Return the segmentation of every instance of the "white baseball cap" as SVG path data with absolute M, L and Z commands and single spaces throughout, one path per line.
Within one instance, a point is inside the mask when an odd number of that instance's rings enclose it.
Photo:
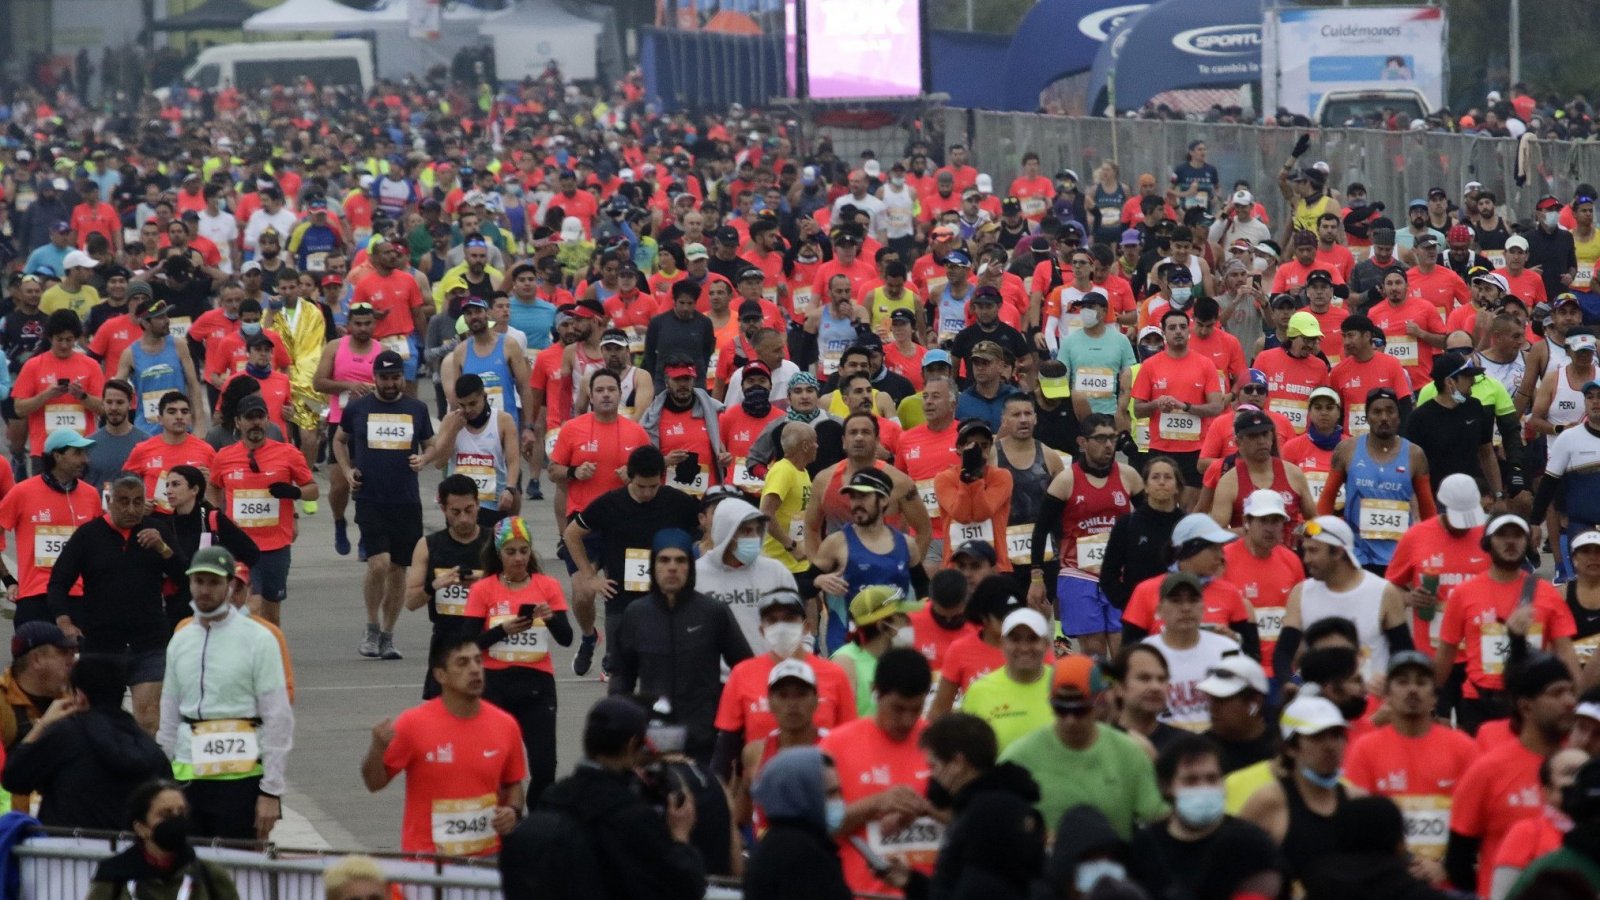
M 862 168 L 863 172 L 870 178 L 877 178 L 881 173 L 881 165 L 877 159 L 868 159 L 863 163 Z
M 1325 397 L 1334 400 L 1342 409 L 1343 403 L 1343 398 L 1337 390 L 1331 387 L 1325 385 L 1315 388 L 1308 397 L 1308 404 L 1316 399 Z
M 1249 190 L 1240 189 L 1233 194 L 1231 200 L 1232 204 L 1236 206 L 1253 206 L 1254 202 L 1253 196 Z
M 1521 235 L 1513 235 L 1506 240 L 1504 246 L 1504 250 L 1516 249 L 1529 250 L 1529 245 L 1527 239 Z
M 1467 474 L 1457 473 L 1446 477 L 1441 481 L 1436 497 L 1440 505 L 1444 507 L 1444 516 L 1450 527 L 1463 530 L 1481 526 L 1488 520 L 1481 506 L 1481 494 L 1474 479 Z
M 981 173 L 977 175 L 975 182 L 975 189 L 982 193 L 988 194 L 993 192 L 993 184 L 992 177 L 987 173 Z
M 1171 543 L 1173 547 L 1179 547 L 1193 540 L 1202 540 L 1215 544 L 1226 544 L 1238 539 L 1238 535 L 1224 528 L 1208 515 L 1203 513 L 1192 513 L 1187 515 L 1177 523 L 1172 534 Z
M 1311 736 L 1333 728 L 1346 728 L 1348 724 L 1335 704 L 1322 696 L 1299 696 L 1285 708 L 1280 718 L 1280 728 L 1282 739 L 1287 740 L 1297 734 Z
M 1243 505 L 1243 514 L 1245 518 L 1256 518 L 1277 517 L 1288 518 L 1288 512 L 1282 496 L 1277 491 L 1269 489 L 1258 489 L 1249 494 Z
M 1514 514 L 1502 514 L 1489 522 L 1484 535 L 1492 535 L 1497 533 L 1505 527 L 1513 527 L 1525 534 L 1530 534 L 1528 523 L 1521 517 Z
M 1019 627 L 1026 627 L 1037 636 L 1047 638 L 1051 636 L 1049 624 L 1042 614 L 1030 607 L 1023 607 L 1013 611 L 1003 620 L 1001 630 L 1002 635 L 1010 634 L 1013 629 Z
M 782 680 L 788 678 L 796 678 L 815 688 L 817 684 L 815 673 L 812 667 L 806 661 L 791 658 L 783 660 L 776 664 L 769 674 L 768 681 L 769 688 L 776 685 Z
M 1307 540 L 1317 541 L 1344 550 L 1353 565 L 1360 569 L 1361 564 L 1355 553 L 1354 545 L 1355 539 L 1350 526 L 1341 518 L 1329 515 L 1319 516 L 1307 522 L 1304 528 Z
M 1235 654 L 1224 658 L 1208 671 L 1207 677 L 1198 683 L 1198 689 L 1209 696 L 1221 699 L 1233 697 L 1247 688 L 1264 695 L 1269 693 L 1269 686 L 1263 667 L 1253 659 L 1242 654 Z
M 1498 273 L 1492 272 L 1477 276 L 1472 280 L 1476 283 L 1484 283 L 1499 288 L 1503 294 L 1511 294 L 1511 289 L 1509 283 L 1505 277 Z
M 74 268 L 94 268 L 98 265 L 94 258 L 82 250 L 73 250 L 64 255 L 62 265 L 64 271 Z
M 1583 532 L 1571 540 L 1569 552 L 1574 552 L 1582 547 L 1595 546 L 1600 546 L 1600 530 L 1592 529 Z

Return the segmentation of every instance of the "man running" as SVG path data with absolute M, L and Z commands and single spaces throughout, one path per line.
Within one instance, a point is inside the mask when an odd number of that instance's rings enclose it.
M 463 312 L 470 338 L 462 342 L 444 359 L 441 370 L 442 382 L 446 398 L 460 398 L 454 383 L 467 373 L 478 376 L 489 407 L 492 411 L 508 413 L 515 423 L 521 421 L 521 411 L 531 408 L 531 378 L 525 351 L 513 340 L 489 327 L 489 302 L 476 297 L 470 297 L 464 302 Z
M 356 519 L 367 554 L 364 593 L 367 617 L 365 635 L 359 649 L 361 656 L 395 660 L 403 658 L 393 643 L 393 633 L 404 599 L 405 570 L 411 563 L 411 553 L 422 534 L 422 510 L 417 475 L 431 454 L 435 438 L 427 405 L 404 392 L 405 361 L 393 350 L 383 350 L 373 361 L 374 392 L 355 399 L 344 411 L 334 445 L 335 457 L 357 500 Z
M 186 391 L 189 397 L 204 398 L 187 341 L 180 341 L 170 333 L 170 308 L 166 301 L 145 299 L 134 309 L 142 331 L 141 338 L 123 350 L 116 367 L 116 378 L 132 383 L 136 392 L 133 419 L 134 425 L 153 437 L 163 431 L 161 400 L 170 391 Z
M 1342 617 L 1354 623 L 1359 636 L 1363 679 L 1368 681 L 1387 671 L 1388 660 L 1395 654 L 1414 649 L 1406 604 L 1400 589 L 1361 567 L 1356 554 L 1357 543 L 1348 523 L 1332 516 L 1319 516 L 1305 524 L 1303 549 L 1307 580 L 1292 588 L 1285 601 L 1282 632 L 1274 653 L 1273 669 L 1280 681 L 1294 671 L 1293 664 L 1305 629 L 1326 618 Z
M 17 418 L 26 420 L 28 451 L 31 455 L 31 471 L 36 475 L 49 471 L 44 446 L 47 438 L 60 428 L 70 428 L 85 436 L 93 431 L 93 419 L 104 409 L 101 397 L 105 378 L 100 366 L 78 349 L 83 330 L 77 316 L 68 309 L 49 314 L 42 332 L 49 349 L 27 359 L 16 374 L 10 398 Z
M 212 468 L 216 450 L 191 432 L 192 417 L 190 399 L 178 390 L 171 390 L 159 397 L 158 421 L 160 432 L 136 446 L 125 461 L 124 470 L 141 475 L 146 485 L 146 495 L 153 508 L 168 513 L 172 509 L 166 491 L 166 476 L 177 465 L 191 465 L 207 473 Z
M 454 383 L 456 406 L 441 419 L 439 434 L 428 462 L 437 464 L 447 475 L 464 474 L 477 484 L 481 524 L 488 527 L 503 516 L 516 514 L 519 509 L 521 460 L 516 422 L 509 413 L 493 408 L 480 375 L 468 373 L 460 376 Z
M 431 641 L 466 630 L 465 614 L 467 595 L 472 584 L 483 577 L 483 551 L 492 541 L 492 531 L 479 523 L 479 485 L 465 474 L 456 473 L 442 479 L 437 490 L 437 501 L 444 516 L 446 527 L 420 539 L 415 547 L 407 577 L 406 609 L 413 611 L 426 605 L 432 627 Z M 438 697 L 441 689 L 430 665 L 425 676 L 422 699 Z
M 1224 411 L 1225 400 L 1214 364 L 1205 356 L 1189 352 L 1189 316 L 1174 308 L 1161 317 L 1161 327 L 1165 341 L 1165 350 L 1143 361 L 1133 384 L 1133 416 L 1151 420 L 1150 449 L 1177 459 L 1183 482 L 1183 507 L 1192 508 L 1200 493 L 1201 474 L 1198 468 L 1203 420 Z
M 72 428 L 58 428 L 43 442 L 44 459 L 49 466 L 48 471 L 14 485 L 0 500 L 0 528 L 15 533 L 18 570 L 15 578 L 0 569 L 0 581 L 5 582 L 7 597 L 15 606 L 15 624 L 19 627 L 30 621 L 54 621 L 47 602 L 49 578 L 66 542 L 79 527 L 101 515 L 101 493 L 96 487 L 81 480 L 93 442 Z M 82 584 L 72 584 L 68 594 L 82 596 Z
M 373 305 L 352 303 L 348 313 L 346 335 L 328 343 L 323 349 L 313 381 L 314 389 L 327 397 L 327 423 L 331 429 L 339 428 L 345 410 L 353 400 L 373 391 L 373 362 L 382 348 L 373 338 L 376 316 Z M 350 547 L 345 516 L 352 490 L 341 467 L 333 466 L 329 474 L 330 505 L 334 521 L 336 554 L 349 555 Z
M 1413 500 L 1419 513 L 1418 520 L 1436 516 L 1426 457 L 1419 447 L 1399 436 L 1401 401 L 1392 388 L 1377 387 L 1363 397 L 1368 433 L 1344 439 L 1334 451 L 1327 481 L 1317 505 L 1318 515 L 1332 515 L 1341 485 L 1345 490 L 1344 519 L 1356 535 L 1355 552 L 1358 564 L 1381 575 L 1393 555 L 1395 544 L 1411 525 Z

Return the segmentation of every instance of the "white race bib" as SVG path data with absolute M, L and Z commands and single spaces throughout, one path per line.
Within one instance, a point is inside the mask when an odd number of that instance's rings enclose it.
M 52 568 L 59 557 L 65 544 L 75 530 L 75 526 L 39 525 L 34 528 L 33 550 L 35 567 L 46 569 Z
M 934 479 L 925 479 L 915 482 L 916 490 L 927 511 L 930 518 L 937 518 L 940 514 L 940 507 L 937 498 Z
M 898 832 L 885 834 L 879 822 L 869 822 L 866 828 L 867 842 L 874 854 L 885 859 L 891 856 L 903 856 L 908 865 L 924 864 L 937 858 L 944 834 L 944 826 L 930 817 L 920 817 Z
M 147 394 L 141 397 L 141 405 L 143 418 L 147 422 L 155 423 L 160 419 L 160 394 Z
M 1009 525 L 1006 531 L 1006 553 L 1013 565 L 1032 565 L 1033 526 L 1027 524 Z M 1042 560 L 1046 562 L 1054 560 L 1054 547 L 1047 544 L 1046 551 Z
M 408 335 L 392 335 L 379 339 L 379 344 L 386 349 L 396 353 L 404 360 L 409 360 L 411 356 L 411 343 Z
M 1303 433 L 1306 427 L 1308 412 L 1308 401 L 1304 399 L 1280 396 L 1271 398 L 1269 402 L 1269 410 L 1283 416 L 1291 425 L 1297 433 Z
M 191 726 L 190 756 L 195 775 L 200 778 L 249 773 L 258 765 L 260 756 L 256 728 L 249 722 L 240 718 L 200 722 Z
M 453 468 L 455 474 L 463 475 L 471 479 L 477 487 L 479 502 L 497 502 L 499 491 L 499 480 L 496 468 L 491 460 L 486 462 L 483 455 L 457 452 Z
M 1080 536 L 1076 540 L 1076 565 L 1081 570 L 1091 572 L 1097 572 L 1102 565 L 1109 539 L 1109 532 L 1101 534 Z
M 1502 675 L 1509 655 L 1510 643 L 1510 634 L 1503 623 L 1491 622 L 1480 625 L 1480 651 L 1483 672 L 1487 675 Z M 1530 626 L 1526 639 L 1529 648 L 1533 650 L 1542 649 L 1542 625 L 1536 622 Z
M 752 475 L 749 471 L 747 458 L 735 458 L 732 473 L 732 480 L 734 485 L 747 490 L 760 491 L 764 486 L 764 478 Z
M 623 589 L 630 592 L 644 592 L 650 590 L 650 555 L 649 550 L 630 548 L 625 550 L 623 569 Z
M 1409 850 L 1415 855 L 1437 861 L 1443 860 L 1448 838 L 1451 801 L 1450 796 L 1428 796 L 1403 795 L 1391 797 L 1401 809 L 1404 821 L 1406 843 Z
M 1385 353 L 1401 362 L 1404 366 L 1413 367 L 1419 364 L 1418 342 L 1416 338 L 1408 335 L 1385 338 Z
M 373 413 L 368 416 L 366 426 L 366 441 L 369 449 L 378 450 L 396 450 L 409 451 L 413 449 L 414 423 L 411 416 L 402 414 L 382 413 Z
M 1116 374 L 1109 369 L 1101 367 L 1087 367 L 1076 370 L 1072 388 L 1073 392 L 1089 398 L 1107 398 L 1115 395 L 1116 381 Z
M 706 465 L 701 465 L 692 481 L 688 483 L 679 482 L 675 476 L 667 482 L 672 486 L 696 497 L 703 497 L 709 486 L 709 471 Z
M 497 839 L 493 826 L 493 818 L 496 802 L 495 794 L 486 794 L 479 797 L 433 801 L 431 808 L 431 835 L 437 853 L 448 855 L 470 855 L 490 850 L 495 846 Z
M 169 334 L 173 337 L 180 341 L 186 338 L 192 325 L 192 318 L 188 317 L 174 317 L 169 319 Z
M 1259 636 L 1262 641 L 1276 641 L 1281 635 L 1285 613 L 1285 607 L 1257 607 L 1255 610 Z
M 949 522 L 949 538 L 951 547 L 959 546 L 963 542 L 974 540 L 982 540 L 993 545 L 994 539 L 994 532 L 992 520 L 984 520 L 970 523 L 954 522 Z
M 267 489 L 238 489 L 233 494 L 231 517 L 242 528 L 269 528 L 278 526 L 280 522 L 280 501 L 276 498 L 272 497 Z
M 69 428 L 84 434 L 89 433 L 89 417 L 86 409 L 78 403 L 53 403 L 46 405 L 44 413 L 44 425 L 46 432 L 62 428 Z
M 535 619 L 532 628 L 516 634 L 509 634 L 502 640 L 491 646 L 488 651 L 488 657 L 507 663 L 531 663 L 543 660 L 548 656 L 551 640 L 549 631 L 542 619 Z M 487 624 L 489 628 L 511 622 L 516 616 L 504 615 L 490 617 Z
M 560 431 L 560 426 L 552 428 L 548 428 L 544 445 L 544 449 L 547 460 L 553 454 Z
M 1348 433 L 1352 436 L 1358 436 L 1368 434 L 1370 429 L 1367 421 L 1365 403 L 1350 404 L 1348 416 Z
M 1376 541 L 1394 541 L 1403 536 L 1410 524 L 1410 505 L 1408 501 L 1366 498 L 1362 498 L 1360 502 L 1359 519 L 1359 534 L 1362 539 Z
M 467 598 L 470 588 L 466 583 L 456 583 L 435 592 L 435 606 L 438 613 L 442 615 L 461 616 L 465 615 Z M 435 568 L 432 577 L 437 578 L 452 570 Z
M 1158 426 L 1165 440 L 1191 441 L 1199 441 L 1201 436 L 1201 421 L 1199 416 L 1189 412 L 1173 411 L 1160 413 Z

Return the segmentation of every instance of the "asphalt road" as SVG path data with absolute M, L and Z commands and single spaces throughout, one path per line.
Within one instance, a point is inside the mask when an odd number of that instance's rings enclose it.
M 281 846 L 331 846 L 338 849 L 398 850 L 404 792 L 403 776 L 375 795 L 365 789 L 358 771 L 375 723 L 420 702 L 430 628 L 425 610 L 403 613 L 396 630 L 396 646 L 406 657 L 400 661 L 369 660 L 357 654 L 365 623 L 361 584 L 365 568 L 354 553 L 341 557 L 333 550 L 333 524 L 325 498 L 315 515 L 301 517 L 301 531 L 294 548 L 288 599 L 282 609 L 283 629 L 290 644 L 297 684 L 295 745 L 289 760 L 285 820 L 272 835 Z M 598 660 L 588 679 L 571 675 L 570 649 L 555 647 L 554 659 L 558 694 L 558 776 L 568 772 L 581 755 L 582 722 L 588 707 L 605 693 L 605 685 L 597 679 Z M 553 556 L 557 537 L 549 499 L 524 505 L 545 570 L 567 584 L 564 565 Z M 424 527 L 428 533 L 443 527 L 442 513 L 429 503 L 424 507 Z M 422 474 L 422 497 L 432 498 L 439 474 L 431 471 Z M 349 511 L 352 543 L 359 534 Z M 326 498 L 326 465 L 319 477 Z

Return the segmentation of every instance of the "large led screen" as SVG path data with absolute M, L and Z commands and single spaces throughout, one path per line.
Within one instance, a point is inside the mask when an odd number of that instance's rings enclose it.
M 924 39 L 922 0 L 804 0 L 804 59 L 809 97 L 824 99 L 919 96 L 925 92 Z

